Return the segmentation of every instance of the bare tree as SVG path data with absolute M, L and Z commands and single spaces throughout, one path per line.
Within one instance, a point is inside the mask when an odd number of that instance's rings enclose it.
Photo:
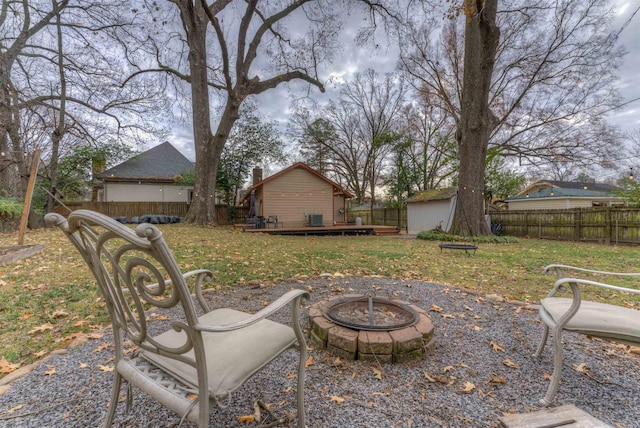
M 24 192 L 23 186 L 14 183 L 16 174 L 26 179 L 26 168 L 21 158 L 9 158 L 11 154 L 26 152 L 38 148 L 42 149 L 51 191 L 55 193 L 58 161 L 65 141 L 69 144 L 108 144 L 114 141 L 125 142 L 141 141 L 157 129 L 152 118 L 154 113 L 160 115 L 162 110 L 163 87 L 153 82 L 138 80 L 123 84 L 127 75 L 127 65 L 120 54 L 131 41 L 136 18 L 123 9 L 129 3 L 122 0 L 89 1 L 85 0 L 45 1 L 26 1 L 3 2 L 0 53 L 1 72 L 0 107 L 0 147 L 12 162 L 2 162 L 13 166 L 0 171 L 0 182 L 5 189 L 11 189 L 17 197 Z M 49 134 L 50 140 L 26 140 L 20 130 L 23 118 L 40 131 L 33 130 L 32 134 Z
M 200 224 L 215 223 L 215 184 L 220 156 L 242 104 L 248 97 L 260 95 L 286 82 L 301 81 L 324 92 L 324 87 L 317 74 L 319 65 L 330 60 L 336 46 L 336 38 L 342 5 L 322 0 L 296 0 L 289 2 L 271 2 L 219 0 L 208 2 L 204 0 L 169 0 L 179 11 L 184 35 L 176 35 L 168 42 L 178 47 L 172 52 L 178 54 L 172 59 L 167 58 L 158 42 L 150 51 L 158 65 L 139 72 L 158 71 L 168 73 L 188 83 L 190 92 L 196 155 L 194 197 L 185 221 Z M 216 124 L 212 128 L 211 91 L 220 95 L 221 105 Z M 371 10 L 383 9 L 378 3 L 362 1 L 363 6 Z M 180 58 L 187 52 L 188 68 L 183 66 Z M 146 4 L 149 10 L 162 9 L 150 2 Z M 184 41 L 182 51 L 179 46 Z M 158 10 L 158 16 L 164 13 Z
M 453 181 L 454 175 L 458 170 L 458 155 L 455 140 L 455 124 L 450 116 L 442 109 L 438 103 L 431 100 L 428 94 L 418 92 L 413 101 L 405 110 L 403 115 L 404 133 L 411 143 L 406 149 L 409 162 L 415 171 L 414 180 L 415 191 L 420 191 L 438 188 Z
M 337 182 L 344 183 L 345 187 L 354 193 L 358 201 L 363 201 L 368 194 L 373 206 L 376 196 L 376 187 L 380 185 L 382 174 L 388 164 L 388 155 L 393 149 L 396 142 L 401 138 L 396 121 L 399 120 L 404 101 L 405 90 L 403 82 L 388 74 L 382 80 L 374 70 L 368 70 L 363 73 L 356 74 L 354 80 L 346 83 L 342 89 L 338 100 L 332 100 L 326 108 L 321 110 L 319 119 L 325 123 L 328 131 L 314 141 L 315 149 L 324 149 L 326 158 L 331 162 L 328 170 L 338 177 L 343 178 Z M 311 127 L 319 122 L 315 119 L 300 134 L 310 133 Z
M 187 38 L 189 53 L 189 76 L 183 75 L 190 82 L 191 90 L 196 157 L 196 167 L 193 200 L 185 221 L 200 224 L 215 223 L 215 186 L 219 159 L 230 132 L 239 115 L 239 108 L 247 97 L 260 94 L 283 83 L 298 79 L 304 80 L 323 91 L 324 87 L 314 74 L 321 50 L 322 28 L 320 33 L 297 39 L 288 35 L 284 23 L 304 7 L 307 16 L 323 16 L 313 0 L 298 0 L 284 5 L 273 3 L 259 3 L 255 0 L 229 8 L 231 0 L 218 0 L 208 5 L 205 1 L 173 0 L 179 10 Z M 212 132 L 211 124 L 209 87 L 222 91 L 225 101 L 216 130 Z M 215 35 L 216 55 L 220 63 L 219 67 L 208 67 L 207 28 L 210 23 Z M 270 71 L 258 62 L 260 54 L 264 61 L 272 60 L 270 77 L 262 77 Z M 227 16 L 230 20 L 239 22 L 236 26 L 225 27 L 219 15 Z M 321 24 L 325 20 L 318 18 Z M 233 15 L 238 10 L 239 16 Z
M 479 164 L 485 161 L 487 147 L 496 147 L 502 156 L 511 156 L 531 164 L 562 161 L 593 163 L 605 158 L 618 144 L 616 133 L 605 123 L 603 115 L 617 102 L 613 84 L 622 52 L 615 44 L 608 26 L 611 15 L 602 1 L 596 0 L 559 2 L 506 0 L 497 8 L 497 1 L 465 2 L 468 7 L 464 9 L 465 29 L 464 39 L 459 33 L 455 22 L 447 24 L 439 45 L 433 43 L 427 31 L 407 32 L 407 44 L 403 45 L 402 68 L 415 78 L 421 89 L 437 97 L 457 123 L 461 158 L 460 185 L 460 206 L 472 220 L 468 226 L 472 234 L 487 233 L 482 217 L 483 167 Z M 479 143 L 464 147 L 466 131 L 476 129 L 483 140 L 488 125 L 487 145 Z M 486 109 L 471 105 L 473 100 L 485 100 L 485 93 L 480 91 L 487 90 Z M 467 226 L 455 221 L 456 228 L 463 230 Z M 464 67 L 462 67 L 462 46 L 464 46 Z M 465 108 L 465 100 L 471 102 Z
M 18 90 L 12 78 L 12 72 L 21 54 L 31 39 L 51 22 L 54 18 L 67 4 L 68 0 L 59 3 L 55 2 L 47 12 L 42 11 L 26 0 L 20 2 L 3 1 L 0 11 L 0 23 L 2 44 L 0 44 L 0 152 L 3 154 L 0 167 L 0 184 L 6 193 L 12 196 L 19 196 L 24 185 L 20 180 L 19 176 L 26 177 L 27 171 L 22 154 L 24 150 L 20 133 L 20 114 Z

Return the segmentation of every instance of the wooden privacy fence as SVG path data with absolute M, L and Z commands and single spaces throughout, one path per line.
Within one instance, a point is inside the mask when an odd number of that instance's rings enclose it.
M 376 208 L 372 210 L 364 210 L 352 211 L 348 213 L 348 220 L 351 222 L 355 221 L 355 217 L 360 217 L 363 225 L 372 225 L 397 226 L 401 231 L 407 229 L 407 211 L 406 206 L 401 208 Z
M 609 244 L 640 244 L 640 208 L 614 207 L 599 207 L 562 210 L 536 210 L 500 211 L 491 213 L 491 222 L 502 224 L 502 235 L 519 236 L 525 236 L 543 239 L 553 239 L 604 243 Z
M 86 209 L 96 211 L 111 217 L 125 217 L 130 220 L 133 217 L 139 217 L 146 214 L 153 215 L 161 215 L 183 217 L 187 214 L 190 205 L 185 202 L 94 202 L 85 201 L 74 203 L 65 203 L 71 210 Z M 216 205 L 216 216 L 218 224 L 231 224 L 229 208 L 227 205 Z M 58 206 L 55 211 L 63 215 L 68 215 L 68 210 L 64 207 Z

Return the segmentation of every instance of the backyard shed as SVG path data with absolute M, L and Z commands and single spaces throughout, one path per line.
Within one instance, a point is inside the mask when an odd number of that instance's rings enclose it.
M 456 201 L 457 195 L 457 188 L 453 187 L 448 187 L 450 188 L 422 191 L 406 200 L 407 210 L 407 228 L 409 234 L 416 234 L 421 231 L 430 230 L 440 227 L 444 231 L 448 231 L 451 225 L 452 217 L 452 210 Z
M 98 191 L 98 202 L 190 202 L 193 186 L 178 186 L 174 184 L 176 179 L 181 175 L 194 169 L 194 164 L 168 142 L 159 145 L 99 174 L 97 178 L 101 183 L 101 187 Z
M 346 199 L 353 198 L 352 194 L 339 185 L 303 163 L 299 162 L 262 180 L 257 181 L 247 190 L 241 200 L 240 205 L 249 203 L 252 193 L 254 197 L 254 206 L 257 216 L 262 216 L 266 219 L 277 216 L 277 221 L 285 227 L 320 226 L 327 226 L 346 221 Z

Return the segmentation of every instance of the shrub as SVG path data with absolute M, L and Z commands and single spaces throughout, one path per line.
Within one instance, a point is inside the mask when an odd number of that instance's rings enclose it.
M 23 203 L 13 198 L 4 197 L 0 197 L 0 216 L 7 218 L 14 218 L 19 217 L 22 213 L 23 207 Z
M 422 231 L 417 234 L 417 239 L 444 241 L 469 241 L 479 243 L 515 243 L 519 242 L 517 238 L 508 236 L 501 236 L 491 235 L 470 237 L 466 237 L 457 235 L 453 235 L 438 231 Z

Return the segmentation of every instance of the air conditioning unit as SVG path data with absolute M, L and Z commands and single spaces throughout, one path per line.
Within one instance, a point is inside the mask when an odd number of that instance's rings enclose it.
M 322 227 L 323 225 L 323 218 L 322 214 L 310 214 L 308 217 L 308 225 L 311 227 Z

